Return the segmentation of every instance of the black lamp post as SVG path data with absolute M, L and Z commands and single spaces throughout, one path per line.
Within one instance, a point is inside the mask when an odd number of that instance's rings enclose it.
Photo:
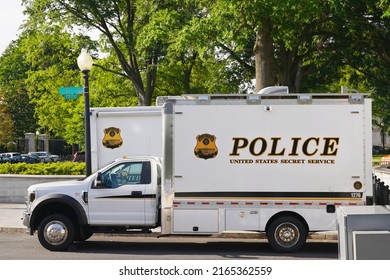
M 92 67 L 93 63 L 92 57 L 88 54 L 87 49 L 81 49 L 81 53 L 77 59 L 78 66 L 83 74 L 84 82 L 83 90 L 84 98 L 84 107 L 85 129 L 85 149 L 86 171 L 86 176 L 90 176 L 92 172 L 91 163 L 91 144 L 90 121 L 90 117 L 89 94 L 89 73 Z

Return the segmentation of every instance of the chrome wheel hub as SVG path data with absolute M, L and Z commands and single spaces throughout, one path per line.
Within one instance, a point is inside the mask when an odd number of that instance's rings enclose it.
M 298 229 L 294 224 L 288 223 L 284 223 L 280 225 L 276 228 L 275 234 L 275 238 L 278 244 L 283 247 L 291 247 L 295 245 L 298 242 L 300 234 Z
M 65 225 L 59 221 L 54 221 L 48 224 L 47 224 L 44 230 L 44 236 L 47 241 L 51 244 L 55 244 L 57 245 L 63 243 L 66 239 L 68 234 Z

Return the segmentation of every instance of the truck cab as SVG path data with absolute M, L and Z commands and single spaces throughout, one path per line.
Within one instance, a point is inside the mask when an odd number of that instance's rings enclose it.
M 161 189 L 161 164 L 160 159 L 153 157 L 134 157 L 128 158 L 124 157 L 117 160 L 81 181 L 71 181 L 33 185 L 28 189 L 27 204 L 27 210 L 24 215 L 24 225 L 28 227 L 32 236 L 37 229 L 39 241 L 45 248 L 53 251 L 66 249 L 74 241 L 84 241 L 96 232 L 125 232 L 131 229 L 150 229 L 160 225 Z
M 131 160 L 118 161 L 115 165 L 111 166 L 107 169 L 97 172 L 96 178 L 93 183 L 88 192 L 88 202 L 89 224 L 94 225 L 127 225 L 133 227 L 151 227 L 156 226 L 158 218 L 157 211 L 160 205 L 161 188 L 160 165 L 154 161 L 133 159 Z

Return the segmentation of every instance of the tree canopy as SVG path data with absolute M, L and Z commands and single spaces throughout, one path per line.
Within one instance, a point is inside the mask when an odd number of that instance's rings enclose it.
M 379 103 L 388 103 L 390 48 L 389 39 L 390 13 L 387 0 L 288 0 L 284 1 L 264 0 L 166 0 L 162 1 L 146 0 L 23 0 L 28 19 L 18 40 L 12 42 L 0 58 L 0 89 L 2 110 L 12 121 L 12 137 L 22 137 L 24 133 L 39 130 L 55 137 L 66 138 L 69 143 L 83 143 L 83 97 L 73 100 L 64 100 L 57 90 L 61 87 L 82 85 L 82 76 L 76 64 L 76 59 L 82 48 L 88 48 L 94 59 L 94 66 L 90 74 L 90 97 L 91 107 L 151 105 L 158 95 L 170 95 L 212 93 L 252 93 L 266 86 L 285 85 L 293 92 L 322 92 L 339 91 L 341 85 L 372 93 Z M 384 106 L 374 105 L 374 113 L 388 120 Z

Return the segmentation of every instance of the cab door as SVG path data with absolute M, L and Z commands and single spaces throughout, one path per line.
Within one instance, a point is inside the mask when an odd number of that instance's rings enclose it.
M 97 183 L 92 186 L 88 194 L 89 218 L 91 225 L 118 225 L 141 226 L 145 225 L 145 200 L 152 194 L 147 194 L 145 190 L 151 190 L 150 186 L 152 182 L 151 177 L 151 163 L 148 161 L 140 162 L 120 162 L 116 165 L 98 175 Z

